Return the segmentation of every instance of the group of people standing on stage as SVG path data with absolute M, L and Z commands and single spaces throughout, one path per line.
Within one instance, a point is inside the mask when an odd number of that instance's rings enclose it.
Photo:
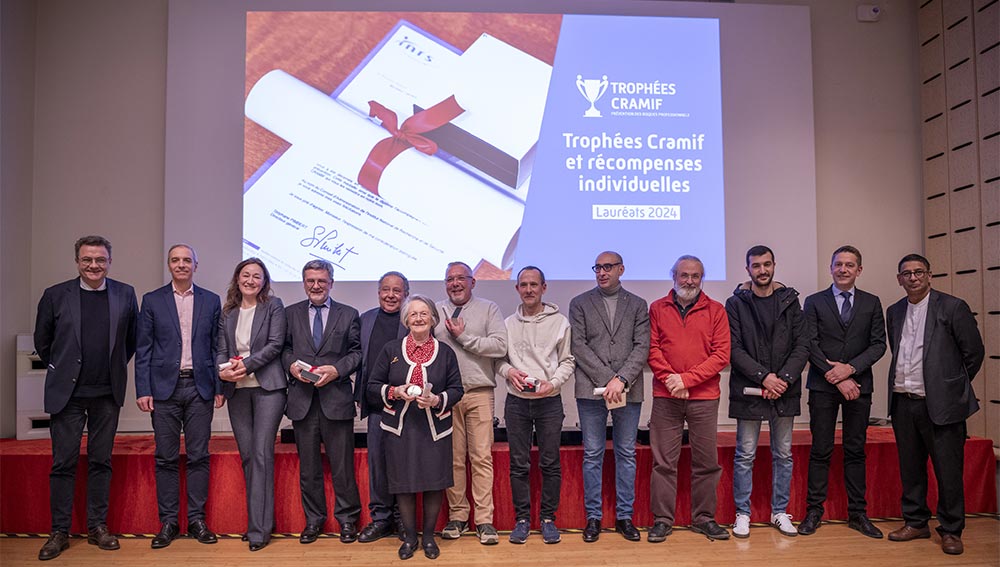
M 333 267 L 324 260 L 311 260 L 301 270 L 306 299 L 286 308 L 272 292 L 268 269 L 255 257 L 237 264 L 224 299 L 192 283 L 199 262 L 192 246 L 176 244 L 166 254 L 172 282 L 145 295 L 139 310 L 133 287 L 108 278 L 112 244 L 100 235 L 79 238 L 74 251 L 80 277 L 47 288 L 38 305 L 34 348 L 47 368 L 44 409 L 51 414 L 53 463 L 50 478 L 52 533 L 38 554 L 45 561 L 66 550 L 82 427 L 88 426 L 87 542 L 111 551 L 120 545 L 106 526 L 113 442 L 127 383 L 127 364 L 134 354 L 137 406 L 151 415 L 155 438 L 156 488 L 161 527 L 150 545 L 165 548 L 179 535 L 179 450 L 182 431 L 186 450 L 187 533 L 202 544 L 218 540 L 205 521 L 212 414 L 226 404 L 243 465 L 247 503 L 247 539 L 251 552 L 266 547 L 274 527 L 274 445 L 282 415 L 291 418 L 299 457 L 305 545 L 318 540 L 327 518 L 321 443 L 329 461 L 341 542 L 371 542 L 391 535 L 400 538 L 399 558 L 408 559 L 421 549 L 431 560 L 441 554 L 433 532 L 445 497 L 449 519 L 440 537 L 457 540 L 473 523 L 482 545 L 500 542 L 493 524 L 493 420 L 497 379 L 506 382 L 505 416 L 510 453 L 510 482 L 516 522 L 508 541 L 523 544 L 531 533 L 530 449 L 535 438 L 542 480 L 538 525 L 545 544 L 561 541 L 556 521 L 561 483 L 562 386 L 572 378 L 583 444 L 584 542 L 595 542 L 602 533 L 602 470 L 610 413 L 615 466 L 615 531 L 631 542 L 642 538 L 632 520 L 636 471 L 635 449 L 647 363 L 653 374 L 650 440 L 653 458 L 649 542 L 663 542 L 674 527 L 678 465 L 685 423 L 690 438 L 692 530 L 711 539 L 729 539 L 730 533 L 716 522 L 716 489 L 721 471 L 716 450 L 721 372 L 730 365 L 729 416 L 737 420 L 733 489 L 736 507 L 732 536 L 750 537 L 752 470 L 762 422 L 768 421 L 772 459 L 771 524 L 786 536 L 813 534 L 821 525 L 838 410 L 843 418 L 844 469 L 850 527 L 871 538 L 883 537 L 866 515 L 864 448 L 874 386 L 872 366 L 892 347 L 889 375 L 890 413 L 899 450 L 904 526 L 888 535 L 894 542 L 930 537 L 926 463 L 929 455 L 937 476 L 939 532 L 945 553 L 961 554 L 964 507 L 962 476 L 966 418 L 979 409 L 970 384 L 982 364 L 985 349 L 973 315 L 965 301 L 931 289 L 930 262 L 915 253 L 900 260 L 896 276 L 907 295 L 884 313 L 878 298 L 854 286 L 862 270 L 861 253 L 851 245 L 836 249 L 831 260 L 832 285 L 799 302 L 797 291 L 776 281 L 774 252 L 758 245 L 746 252 L 747 281 L 722 305 L 703 292 L 704 265 L 696 256 L 680 256 L 671 269 L 673 290 L 650 305 L 620 285 L 626 267 L 619 253 L 602 252 L 592 267 L 598 285 L 571 300 L 567 316 L 543 298 L 547 288 L 543 269 L 530 265 L 518 271 L 515 287 L 522 303 L 504 320 L 496 303 L 473 295 L 476 281 L 468 264 L 452 262 L 445 273 L 446 300 L 409 294 L 409 282 L 400 272 L 387 272 L 377 284 L 379 306 L 363 313 L 332 299 Z M 800 413 L 801 377 L 807 361 L 811 433 L 806 517 L 795 527 L 787 511 L 792 473 L 793 418 Z M 355 407 L 367 421 L 370 523 L 360 530 L 361 501 L 353 467 Z M 422 532 L 418 538 L 417 494 L 421 495 Z

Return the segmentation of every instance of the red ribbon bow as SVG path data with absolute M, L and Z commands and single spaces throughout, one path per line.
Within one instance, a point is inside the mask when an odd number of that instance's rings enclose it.
M 382 173 L 391 161 L 402 152 L 411 147 L 428 155 L 433 155 L 438 149 L 437 143 L 422 134 L 440 127 L 465 112 L 453 95 L 431 107 L 416 113 L 404 121 L 401 126 L 397 126 L 398 120 L 396 113 L 375 101 L 369 101 L 370 111 L 369 116 L 380 118 L 383 127 L 392 135 L 380 141 L 373 147 L 359 173 L 358 183 L 378 196 L 378 186 Z

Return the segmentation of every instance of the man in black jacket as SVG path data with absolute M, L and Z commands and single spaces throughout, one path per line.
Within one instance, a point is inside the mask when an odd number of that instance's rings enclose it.
M 791 440 L 794 417 L 800 413 L 801 375 L 809 355 L 809 343 L 802 311 L 798 302 L 798 292 L 773 280 L 775 264 L 773 252 L 767 246 L 757 245 L 746 252 L 746 268 L 751 280 L 739 286 L 726 303 L 731 333 L 731 360 L 729 417 L 737 419 L 737 442 L 734 465 L 734 495 L 737 513 L 732 533 L 737 537 L 749 537 L 752 472 L 762 420 L 769 422 L 772 471 L 771 524 L 786 536 L 794 536 L 798 534 L 786 510 L 789 499 L 792 470 Z
M 888 335 L 892 356 L 889 372 L 889 409 L 898 449 L 902 487 L 901 507 L 905 525 L 887 536 L 891 541 L 905 541 L 931 537 L 927 524 L 931 514 L 926 501 L 928 482 L 927 461 L 928 455 L 934 467 L 938 490 L 937 512 L 943 552 L 958 555 L 964 551 L 961 534 L 965 526 L 963 472 L 966 419 L 979 409 L 971 383 L 983 363 L 985 349 L 975 318 L 966 301 L 931 289 L 931 273 L 928 259 L 916 254 L 906 255 L 899 263 L 897 279 L 907 296 L 887 309 Z
M 884 355 L 886 348 L 884 319 L 879 298 L 856 288 L 855 283 L 863 268 L 861 253 L 854 246 L 842 246 L 833 252 L 830 267 L 833 285 L 806 298 L 804 309 L 810 343 L 810 365 L 807 384 L 809 390 L 810 428 L 812 435 L 808 479 L 807 515 L 798 528 L 798 534 L 811 535 L 820 526 L 827 494 L 830 462 L 833 451 L 838 409 L 843 412 L 843 424 L 844 477 L 848 498 L 849 527 L 869 537 L 882 539 L 883 533 L 869 521 L 866 512 L 865 446 L 873 386 L 872 365 Z

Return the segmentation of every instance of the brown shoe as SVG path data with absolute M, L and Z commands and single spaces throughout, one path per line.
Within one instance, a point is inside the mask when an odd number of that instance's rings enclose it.
M 88 539 L 88 543 L 92 545 L 96 545 L 103 550 L 118 550 L 120 546 L 118 540 L 114 535 L 110 533 L 106 525 L 102 524 L 89 530 Z
M 69 543 L 68 534 L 61 532 L 52 533 L 39 552 L 38 559 L 42 561 L 50 560 L 57 557 L 65 550 L 69 548 Z
M 960 536 L 955 534 L 946 533 L 942 535 L 942 549 L 944 553 L 951 555 L 961 555 L 964 551 L 964 546 Z
M 910 541 L 916 539 L 925 539 L 931 537 L 930 531 L 927 526 L 920 528 L 909 525 L 904 525 L 904 526 L 889 533 L 888 538 L 891 541 Z

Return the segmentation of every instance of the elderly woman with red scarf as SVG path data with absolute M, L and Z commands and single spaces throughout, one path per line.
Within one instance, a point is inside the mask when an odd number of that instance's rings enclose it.
M 431 331 L 439 321 L 434 302 L 425 296 L 413 295 L 401 309 L 401 320 L 410 332 L 404 338 L 388 342 L 378 357 L 370 376 L 366 394 L 371 402 L 381 402 L 384 406 L 381 426 L 388 434 L 384 443 L 390 492 L 396 496 L 404 529 L 403 542 L 399 550 L 400 559 L 410 559 L 417 548 L 416 515 L 416 493 L 423 494 L 422 548 L 427 558 L 434 559 L 441 553 L 433 537 L 445 489 L 453 485 L 451 408 L 460 400 L 464 392 L 456 356 L 450 347 L 436 340 Z

